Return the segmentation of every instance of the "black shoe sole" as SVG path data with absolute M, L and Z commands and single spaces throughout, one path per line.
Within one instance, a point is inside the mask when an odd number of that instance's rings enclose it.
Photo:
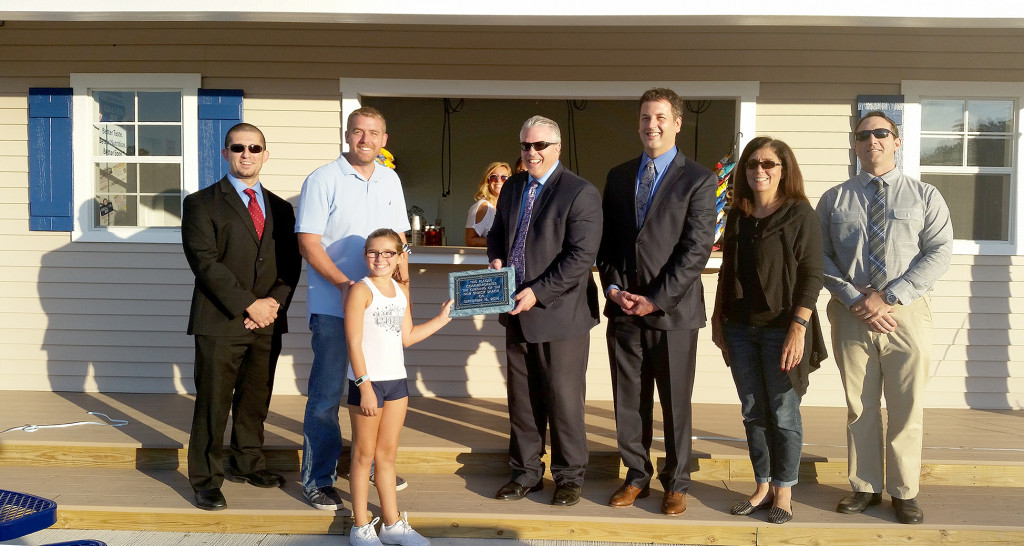
M 280 479 L 275 482 L 277 483 L 269 484 L 258 483 L 242 476 L 232 475 L 225 476 L 227 480 L 234 483 L 247 483 L 254 486 L 262 488 L 280 488 L 284 486 L 284 481 Z

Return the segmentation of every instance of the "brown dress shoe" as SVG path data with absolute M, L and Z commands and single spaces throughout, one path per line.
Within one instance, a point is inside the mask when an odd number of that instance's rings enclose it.
M 686 498 L 685 493 L 674 491 L 666 491 L 662 503 L 661 510 L 663 514 L 671 516 L 677 516 L 682 514 L 686 509 Z
M 637 498 L 644 498 L 648 497 L 650 492 L 649 485 L 641 489 L 632 485 L 625 483 L 614 492 L 609 501 L 609 505 L 613 507 L 625 507 L 632 506 Z

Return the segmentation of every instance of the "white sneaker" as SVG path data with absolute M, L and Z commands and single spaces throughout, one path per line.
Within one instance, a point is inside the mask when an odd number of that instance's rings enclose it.
M 418 533 L 409 525 L 407 517 L 407 512 L 403 512 L 400 520 L 391 526 L 384 525 L 381 529 L 379 541 L 385 544 L 394 544 L 404 546 L 428 546 L 430 541 Z
M 362 526 L 357 527 L 353 526 L 350 531 L 349 539 L 351 546 L 382 546 L 382 542 L 379 539 L 375 530 L 375 526 L 381 518 L 377 517 L 370 522 Z

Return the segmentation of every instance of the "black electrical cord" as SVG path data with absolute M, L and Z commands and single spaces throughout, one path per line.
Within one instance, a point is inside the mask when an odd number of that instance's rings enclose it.
M 444 113 L 441 142 L 442 146 L 441 155 L 441 196 L 446 197 L 450 195 L 452 162 L 451 127 L 451 115 L 461 111 L 464 105 L 464 99 L 460 99 L 453 105 L 451 99 L 445 98 L 443 102 Z
M 588 101 L 584 100 L 579 101 L 566 99 L 568 124 L 567 130 L 568 136 L 568 146 L 569 148 L 567 156 L 568 167 L 572 172 L 580 173 L 575 118 L 575 110 L 581 111 L 585 109 Z

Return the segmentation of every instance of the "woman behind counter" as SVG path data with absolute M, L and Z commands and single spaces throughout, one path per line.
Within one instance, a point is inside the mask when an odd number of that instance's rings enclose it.
M 769 508 L 768 522 L 781 524 L 793 519 L 792 488 L 798 480 L 802 443 L 802 426 L 799 405 L 808 384 L 808 375 L 826 356 L 815 309 L 816 300 L 823 285 L 823 255 L 820 223 L 804 192 L 802 175 L 790 146 L 769 137 L 756 137 L 744 149 L 735 175 L 733 205 L 728 216 L 723 239 L 723 256 L 712 323 L 712 339 L 722 351 L 737 388 L 757 488 L 749 498 L 733 506 L 731 514 L 742 515 Z
M 495 206 L 503 184 L 511 174 L 511 169 L 508 163 L 502 162 L 492 162 L 486 169 L 474 198 L 476 202 L 470 207 L 467 219 L 465 235 L 466 246 L 486 247 L 487 243 L 486 235 L 489 231 L 495 215 Z

